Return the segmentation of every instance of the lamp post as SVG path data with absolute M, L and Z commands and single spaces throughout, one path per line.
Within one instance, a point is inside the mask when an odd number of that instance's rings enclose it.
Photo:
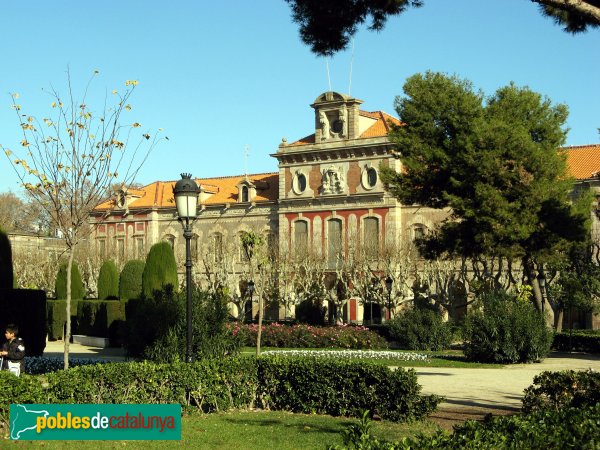
M 393 284 L 393 279 L 388 275 L 385 280 L 385 284 L 388 295 L 388 306 L 389 318 L 391 321 L 392 317 L 392 312 L 391 305 L 392 307 L 391 300 L 391 295 Z
M 191 249 L 192 227 L 193 220 L 197 218 L 197 205 L 199 193 L 199 188 L 195 181 L 191 178 L 191 174 L 187 173 L 181 173 L 181 179 L 174 185 L 173 192 L 177 209 L 178 219 L 182 224 L 184 232 L 183 234 L 186 241 L 186 260 L 185 264 L 186 270 L 186 315 L 187 329 L 186 336 L 187 340 L 186 351 L 186 360 L 188 363 L 192 362 L 192 285 L 192 266 Z

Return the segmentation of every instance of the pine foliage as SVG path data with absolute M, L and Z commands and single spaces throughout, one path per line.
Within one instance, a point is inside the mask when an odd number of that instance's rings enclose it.
M 119 274 L 117 266 L 113 261 L 107 260 L 102 265 L 99 273 L 98 282 L 98 300 L 113 299 L 118 299 L 119 291 Z
M 140 298 L 142 293 L 142 278 L 145 266 L 145 262 L 140 260 L 131 260 L 126 263 L 121 272 L 119 282 L 119 298 L 123 301 L 131 299 Z
M 172 246 L 167 242 L 159 242 L 152 246 L 148 254 L 142 278 L 142 291 L 144 296 L 151 297 L 156 290 L 163 290 L 167 285 L 171 285 L 176 292 L 178 287 L 177 267 Z

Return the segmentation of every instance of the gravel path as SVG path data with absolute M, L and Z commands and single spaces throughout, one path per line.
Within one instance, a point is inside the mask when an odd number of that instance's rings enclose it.
M 419 382 L 423 387 L 423 394 L 439 394 L 447 399 L 439 405 L 439 411 L 430 417 L 439 424 L 448 428 L 455 423 L 470 419 L 480 419 L 487 414 L 502 415 L 517 412 L 520 408 L 524 389 L 532 384 L 534 376 L 544 371 L 575 370 L 583 370 L 592 369 L 600 372 L 600 355 L 559 353 L 555 351 L 544 362 L 532 364 L 519 364 L 487 369 L 453 368 L 415 368 Z

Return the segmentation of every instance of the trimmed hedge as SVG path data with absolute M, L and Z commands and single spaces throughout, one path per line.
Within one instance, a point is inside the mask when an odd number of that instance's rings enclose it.
M 78 334 L 101 337 L 111 337 L 109 331 L 115 322 L 125 320 L 125 304 L 117 300 L 83 300 L 78 302 L 77 307 L 77 312 Z
M 574 330 L 571 339 L 569 331 L 565 331 L 555 334 L 552 346 L 555 350 L 564 351 L 572 351 L 592 353 L 600 353 L 600 331 L 594 330 Z
M 4 341 L 3 333 L 6 326 L 11 323 L 16 324 L 19 328 L 19 336 L 23 338 L 26 348 L 26 353 L 31 356 L 37 356 L 42 355 L 46 345 L 46 311 L 47 305 L 46 292 L 42 290 L 20 289 L 0 289 L 0 329 L 2 332 L 2 338 L 0 342 Z
M 107 260 L 101 266 L 98 278 L 98 300 L 113 300 L 119 298 L 119 272 L 117 266 L 113 261 Z
M 140 260 L 131 260 L 124 265 L 119 278 L 119 298 L 123 301 L 140 298 L 142 293 L 142 277 L 144 270 L 145 262 Z
M 63 339 L 64 335 L 64 326 L 66 322 L 66 300 L 56 300 L 52 299 L 47 301 L 46 305 L 47 317 L 47 325 L 48 339 L 53 340 Z M 71 317 L 71 334 L 77 334 L 78 329 L 77 324 L 77 314 L 78 302 L 83 300 L 72 299 L 70 307 Z
M 71 299 L 83 299 L 85 296 L 85 289 L 78 266 L 74 261 L 73 261 L 71 273 Z M 66 299 L 67 295 L 67 264 L 63 263 L 60 267 L 55 282 L 55 294 L 57 299 Z
M 437 396 L 419 396 L 420 388 L 414 371 L 400 368 L 394 371 L 379 365 L 341 361 L 322 361 L 313 359 L 238 357 L 197 361 L 193 363 L 156 364 L 148 362 L 99 364 L 82 366 L 46 374 L 43 378 L 24 374 L 18 378 L 7 372 L 0 372 L 0 420 L 7 426 L 10 403 L 84 403 L 105 404 L 128 403 L 138 404 L 149 403 L 155 404 L 178 403 L 188 409 L 210 412 L 223 411 L 231 409 L 260 407 L 281 410 L 351 415 L 360 415 L 363 408 L 370 408 L 387 420 L 405 420 L 418 419 L 433 411 L 440 400 Z

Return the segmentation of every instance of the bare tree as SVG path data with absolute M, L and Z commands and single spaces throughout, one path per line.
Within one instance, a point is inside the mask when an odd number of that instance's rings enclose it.
M 23 186 L 40 207 L 47 211 L 64 240 L 68 262 L 67 270 L 66 331 L 64 342 L 64 367 L 69 368 L 69 342 L 71 331 L 70 311 L 71 301 L 71 269 L 76 249 L 92 231 L 88 225 L 90 213 L 107 198 L 110 186 L 118 180 L 123 187 L 130 184 L 150 152 L 159 140 L 146 132 L 141 132 L 141 124 L 132 120 L 126 125 L 121 124 L 122 114 L 132 109 L 129 100 L 138 82 L 130 80 L 126 81 L 124 92 L 113 91 L 116 101 L 114 106 L 108 106 L 106 95 L 103 106 L 98 112 L 87 106 L 88 88 L 98 71 L 92 75 L 80 99 L 74 95 L 69 71 L 67 71 L 67 93 L 64 97 L 55 88 L 50 89 L 52 113 L 48 118 L 22 114 L 16 93 L 12 95 L 13 106 L 22 131 L 21 152 L 5 148 L 5 152 Z M 132 154 L 126 151 L 132 147 Z

